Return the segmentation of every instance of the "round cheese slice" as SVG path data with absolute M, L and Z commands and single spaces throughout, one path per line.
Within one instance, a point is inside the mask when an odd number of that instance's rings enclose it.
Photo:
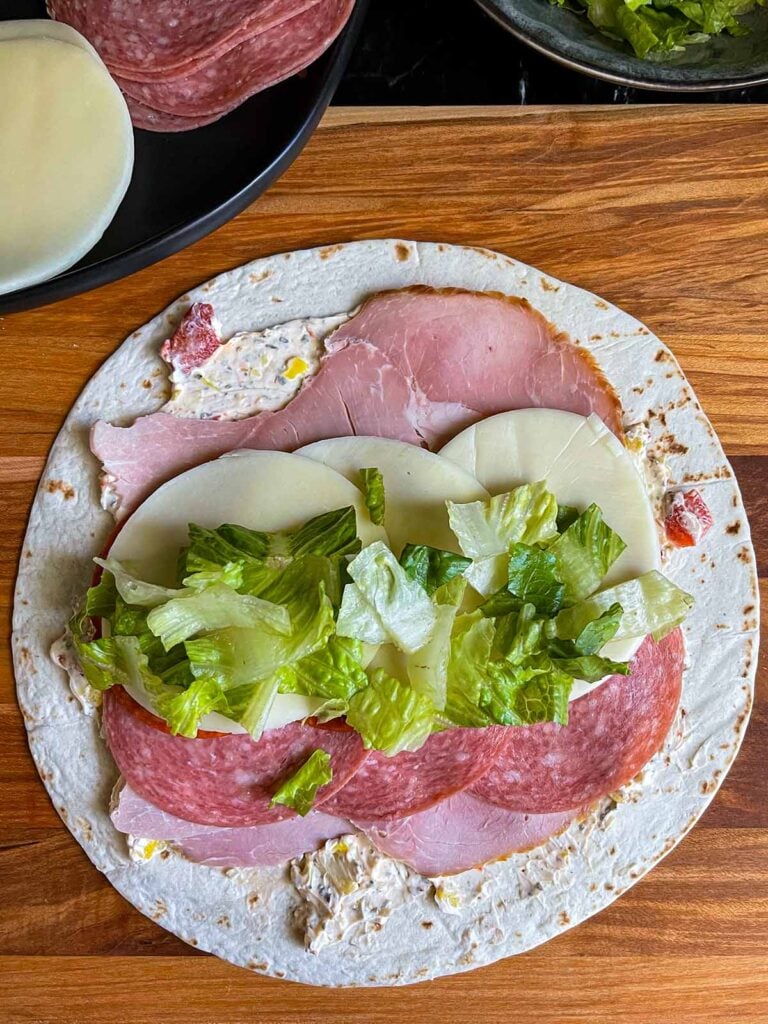
M 659 538 L 651 504 L 641 477 L 629 452 L 597 416 L 583 417 L 572 413 L 548 409 L 524 409 L 496 415 L 469 427 L 441 449 L 440 454 L 470 472 L 493 494 L 504 493 L 522 484 L 543 480 L 560 504 L 571 505 L 583 510 L 594 502 L 601 508 L 605 522 L 622 537 L 627 547 L 606 576 L 605 585 L 615 584 L 661 567 Z M 643 637 L 607 643 L 602 653 L 615 660 L 629 660 L 637 650 Z M 571 694 L 572 701 L 595 687 L 578 680 Z
M 351 505 L 355 508 L 359 535 L 364 545 L 387 538 L 384 530 L 370 523 L 360 491 L 342 475 L 315 461 L 296 455 L 267 451 L 238 451 L 183 473 L 160 487 L 131 515 L 118 534 L 109 553 L 142 579 L 170 587 L 176 585 L 176 561 L 179 550 L 188 543 L 188 523 L 213 528 L 229 523 L 267 532 L 296 529 L 316 515 Z M 322 701 L 293 694 L 277 695 L 265 727 L 272 728 L 312 715 Z M 203 717 L 200 728 L 213 731 L 244 732 L 242 727 L 216 712 Z M 151 711 L 144 695 L 130 688 L 131 695 Z
M 406 543 L 423 544 L 459 553 L 457 539 L 450 529 L 445 501 L 466 502 L 488 499 L 488 493 L 473 475 L 450 461 L 413 445 L 394 440 L 367 436 L 352 436 L 316 442 L 298 450 L 298 454 L 316 460 L 340 473 L 353 483 L 360 482 L 360 469 L 374 467 L 382 473 L 385 493 L 385 509 L 384 524 L 393 551 L 399 555 Z
M 70 267 L 94 246 L 112 219 L 129 185 L 133 166 L 133 131 L 125 100 L 92 46 L 72 28 L 50 20 L 5 22 L 0 25 L 0 211 L 0 295 L 42 281 Z

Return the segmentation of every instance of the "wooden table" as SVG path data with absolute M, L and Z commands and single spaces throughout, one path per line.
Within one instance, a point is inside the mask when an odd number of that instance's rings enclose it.
M 295 166 L 266 196 L 232 223 L 185 251 L 129 279 L 45 309 L 0 319 L 3 377 L 0 407 L 0 593 L 5 631 L 25 518 L 46 452 L 68 408 L 89 376 L 126 335 L 187 288 L 226 268 L 270 252 L 348 239 L 393 236 L 488 245 L 590 289 L 639 316 L 674 349 L 727 449 L 745 493 L 763 579 L 768 571 L 768 166 L 768 107 L 658 107 L 614 109 L 333 110 Z M 742 752 L 714 804 L 689 838 L 639 885 L 595 919 L 524 956 L 468 974 L 406 989 L 339 991 L 317 990 L 260 978 L 195 952 L 129 907 L 91 865 L 55 815 L 29 757 L 15 698 L 10 657 L 5 654 L 0 675 L 0 830 L 0 1020 L 153 1024 L 227 1022 L 441 1021 L 675 1024 L 768 1021 L 768 798 L 766 787 L 768 679 L 760 674 L 757 704 Z

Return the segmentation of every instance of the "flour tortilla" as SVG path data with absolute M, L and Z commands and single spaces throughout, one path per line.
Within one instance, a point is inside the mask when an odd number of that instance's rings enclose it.
M 739 749 L 751 706 L 757 649 L 758 595 L 754 554 L 739 489 L 716 436 L 671 352 L 636 319 L 587 292 L 544 276 L 540 271 L 488 250 L 393 240 L 373 240 L 285 254 L 259 260 L 218 277 L 185 295 L 126 340 L 86 386 L 53 445 L 31 513 L 17 584 L 13 642 L 19 700 L 27 726 L 31 751 L 56 809 L 93 862 L 135 907 L 186 941 L 253 971 L 311 984 L 335 986 L 404 984 L 466 970 L 530 949 L 590 917 L 630 887 L 679 842 L 709 804 Z M 681 712 L 666 744 L 636 780 L 582 821 L 536 850 L 456 876 L 444 883 L 460 905 L 440 910 L 429 890 L 415 897 L 375 936 L 330 946 L 316 956 L 305 952 L 292 917 L 298 898 L 282 869 L 224 872 L 171 857 L 137 865 L 128 859 L 125 837 L 113 829 L 106 810 L 116 771 L 99 733 L 96 716 L 85 716 L 47 652 L 89 584 L 92 556 L 103 547 L 114 522 L 99 506 L 98 467 L 88 448 L 88 429 L 97 418 L 124 423 L 157 409 L 167 397 L 166 369 L 157 352 L 192 301 L 212 302 L 225 336 L 308 315 L 321 316 L 351 310 L 372 292 L 416 284 L 499 291 L 526 298 L 561 330 L 592 352 L 623 400 L 626 426 L 647 421 L 654 451 L 665 454 L 673 486 L 695 483 L 703 492 L 716 522 L 702 546 L 674 551 L 664 571 L 696 598 L 695 609 L 685 625 L 690 664 L 684 679 Z

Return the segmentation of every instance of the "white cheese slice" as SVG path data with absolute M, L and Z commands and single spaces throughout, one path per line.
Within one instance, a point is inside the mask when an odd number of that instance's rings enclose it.
M 493 494 L 503 493 L 525 483 L 544 480 L 560 504 L 572 505 L 583 511 L 593 501 L 601 508 L 605 520 L 622 538 L 628 546 L 606 576 L 606 584 L 617 583 L 661 567 L 659 538 L 649 498 L 632 456 L 597 416 L 592 415 L 587 418 L 563 411 L 547 409 L 526 409 L 496 415 L 469 427 L 441 449 L 440 454 L 473 474 Z M 642 637 L 608 643 L 601 653 L 616 660 L 630 660 L 642 641 Z M 594 689 L 594 685 L 577 681 L 571 696 L 572 700 Z
M 360 491 L 339 473 L 313 460 L 285 453 L 241 450 L 193 469 L 164 484 L 133 513 L 123 526 L 110 549 L 110 556 L 126 563 L 137 576 L 162 585 L 175 586 L 177 552 L 188 542 L 187 525 L 192 522 L 211 529 L 228 522 L 267 532 L 297 528 L 316 515 L 350 505 L 355 508 L 359 534 L 364 544 L 387 539 L 385 530 L 370 523 Z M 276 698 L 265 727 L 272 728 L 312 715 L 321 702 L 316 699 L 281 693 Z M 216 712 L 203 717 L 201 729 L 243 733 L 242 727 Z M 131 695 L 146 707 L 146 698 L 130 689 Z
M 10 21 L 0 24 L 0 152 L 0 295 L 42 281 L 71 266 L 94 246 L 113 217 L 127 189 L 133 168 L 133 131 L 125 100 L 95 51 L 76 31 L 55 21 Z
M 406 543 L 425 544 L 459 553 L 456 537 L 449 527 L 445 501 L 466 502 L 487 499 L 488 493 L 473 475 L 450 461 L 413 445 L 394 440 L 375 437 L 362 436 L 337 438 L 314 443 L 299 449 L 298 454 L 318 461 L 342 474 L 353 483 L 359 482 L 361 469 L 375 467 L 382 473 L 385 492 L 385 512 L 384 525 L 393 551 L 398 555 Z

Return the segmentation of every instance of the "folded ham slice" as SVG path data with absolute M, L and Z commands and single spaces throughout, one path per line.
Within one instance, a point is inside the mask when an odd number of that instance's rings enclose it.
M 465 791 L 451 797 L 418 814 L 373 822 L 355 822 L 356 826 L 386 855 L 403 861 L 425 876 L 454 874 L 541 844 L 551 836 L 563 831 L 578 814 L 578 810 L 540 815 L 512 812 L 489 803 Z
M 392 438 L 437 449 L 457 432 L 487 415 L 523 407 L 554 407 L 586 415 L 595 411 L 615 433 L 621 433 L 618 398 L 588 353 L 568 341 L 525 301 L 491 293 L 415 287 L 376 295 L 330 337 L 319 371 L 284 408 L 238 421 L 178 418 L 160 412 L 141 418 L 128 428 L 97 422 L 91 435 L 92 450 L 102 463 L 122 512 L 128 512 L 163 482 L 185 470 L 239 447 L 290 451 L 319 439 L 358 434 Z

